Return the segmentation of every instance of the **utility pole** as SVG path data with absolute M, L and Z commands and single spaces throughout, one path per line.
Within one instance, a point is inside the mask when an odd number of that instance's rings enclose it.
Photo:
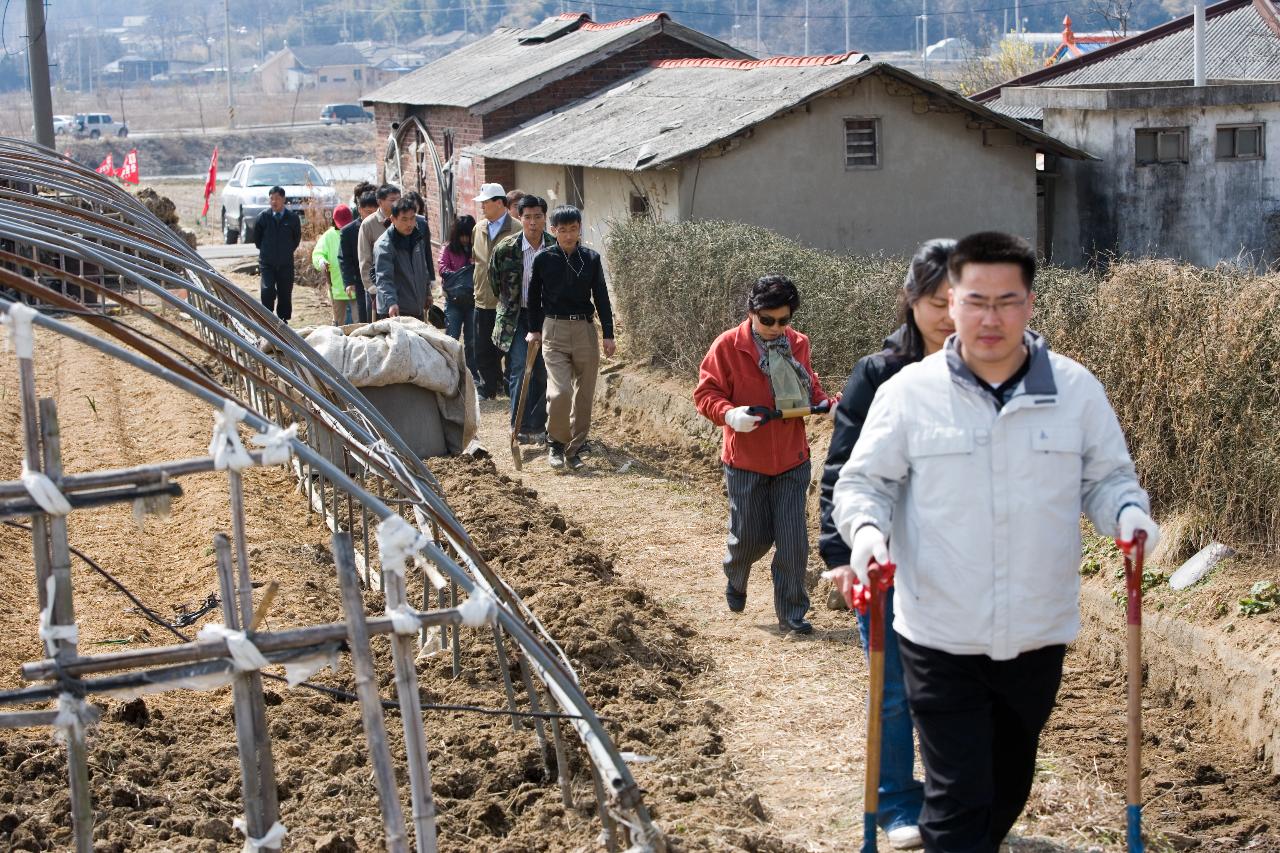
M 757 58 L 763 58 L 763 48 L 761 22 L 761 13 L 760 4 L 761 0 L 756 0 L 755 10 L 756 24 L 756 52 Z
M 35 142 L 52 150 L 55 146 L 47 41 L 46 24 L 43 0 L 27 0 L 26 8 L 28 67 L 35 131 Z
M 921 31 L 921 41 L 922 61 L 927 70 L 928 56 L 928 23 L 927 0 L 922 0 Z
M 1015 0 L 1014 11 L 1015 9 L 1015 32 L 1021 34 L 1023 30 L 1022 25 L 1022 18 L 1020 12 L 1020 0 Z
M 810 55 L 810 16 L 809 18 L 810 7 L 809 0 L 805 0 L 804 9 L 804 22 L 803 26 L 804 40 L 803 55 Z
M 849 0 L 844 0 L 844 50 L 846 54 L 851 51 L 850 28 L 850 23 Z
M 229 127 L 234 128 L 236 124 L 235 117 L 235 106 L 233 80 L 230 12 L 229 5 L 231 0 L 224 0 L 225 51 L 226 78 Z

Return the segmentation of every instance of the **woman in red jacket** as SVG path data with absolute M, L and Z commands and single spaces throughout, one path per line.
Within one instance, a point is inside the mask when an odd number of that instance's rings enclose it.
M 730 509 L 727 551 L 723 564 L 727 579 L 726 600 L 730 611 L 744 610 L 750 566 L 775 546 L 772 568 L 775 612 L 781 629 L 807 635 L 813 628 L 804 618 L 810 606 L 804 582 L 808 556 L 806 497 L 811 478 L 810 456 L 803 418 L 767 421 L 747 411 L 755 406 L 777 409 L 798 408 L 830 401 L 810 365 L 809 338 L 789 327 L 800 300 L 796 287 L 786 276 L 768 275 L 758 280 L 749 295 L 747 320 L 719 336 L 703 360 L 694 399 L 701 414 L 724 429 L 723 461 Z

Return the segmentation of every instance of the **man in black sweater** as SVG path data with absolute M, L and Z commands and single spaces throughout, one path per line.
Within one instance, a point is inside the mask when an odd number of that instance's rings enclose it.
M 368 191 L 358 198 L 358 217 L 341 229 L 339 255 L 339 266 L 345 285 L 354 289 L 358 323 L 370 323 L 369 305 L 360 271 L 358 253 L 358 241 L 361 224 L 365 218 L 373 214 L 379 206 L 374 191 Z
M 565 205 L 552 210 L 549 221 L 557 242 L 534 257 L 528 295 L 529 342 L 541 341 L 548 378 L 547 398 L 549 462 L 552 468 L 562 469 L 567 465 L 576 471 L 584 466 L 579 454 L 589 432 L 594 391 L 599 366 L 601 345 L 593 318 L 599 314 L 604 353 L 611 358 L 615 351 L 613 318 L 600 254 L 580 245 L 582 215 L 576 207 Z
M 283 187 L 275 186 L 269 190 L 270 207 L 259 215 L 253 228 L 253 240 L 259 251 L 260 285 L 260 299 L 268 311 L 273 311 L 286 324 L 292 315 L 292 293 L 294 281 L 294 253 L 301 241 L 301 221 L 297 213 L 285 207 L 286 196 Z

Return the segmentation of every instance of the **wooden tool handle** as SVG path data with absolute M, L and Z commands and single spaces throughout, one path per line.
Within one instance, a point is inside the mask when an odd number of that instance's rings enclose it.
M 257 631 L 269 610 L 274 598 L 278 592 L 279 586 L 276 581 L 270 581 L 267 587 L 260 602 L 254 612 L 252 621 L 249 627 L 249 634 Z

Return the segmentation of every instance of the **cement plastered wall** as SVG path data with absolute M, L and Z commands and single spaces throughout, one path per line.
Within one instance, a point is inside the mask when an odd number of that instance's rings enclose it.
M 1260 266 L 1280 258 L 1280 167 L 1272 155 L 1280 150 L 1280 104 L 1100 111 L 1045 109 L 1045 131 L 1069 144 L 1076 145 L 1102 158 L 1101 162 L 1061 162 L 1054 211 L 1053 260 L 1061 265 L 1083 265 L 1099 251 L 1136 256 L 1174 257 L 1207 267 L 1241 258 Z M 1135 151 L 1136 128 L 1189 127 L 1189 162 L 1137 166 Z M 1216 133 L 1217 125 L 1266 121 L 1265 160 L 1216 161 Z
M 1035 149 L 1019 145 L 984 146 L 982 130 L 968 127 L 971 113 L 930 110 L 927 99 L 904 86 L 873 76 L 860 81 L 848 94 L 821 98 L 787 116 L 757 126 L 750 135 L 722 156 L 697 158 L 683 167 L 680 191 L 682 218 L 729 219 L 760 225 L 812 246 L 835 251 L 909 253 L 926 239 L 988 229 L 1006 230 L 1034 240 L 1037 234 Z M 880 168 L 849 170 L 845 168 L 844 118 L 871 117 L 880 118 Z
M 631 217 L 630 203 L 633 194 L 640 194 L 647 198 L 653 212 L 665 221 L 677 221 L 679 217 L 678 175 L 674 172 L 657 170 L 633 173 L 604 169 L 583 169 L 583 242 L 604 255 L 607 264 L 606 238 L 614 223 Z M 565 166 L 515 163 L 516 185 L 519 189 L 545 197 L 552 207 L 568 202 Z

